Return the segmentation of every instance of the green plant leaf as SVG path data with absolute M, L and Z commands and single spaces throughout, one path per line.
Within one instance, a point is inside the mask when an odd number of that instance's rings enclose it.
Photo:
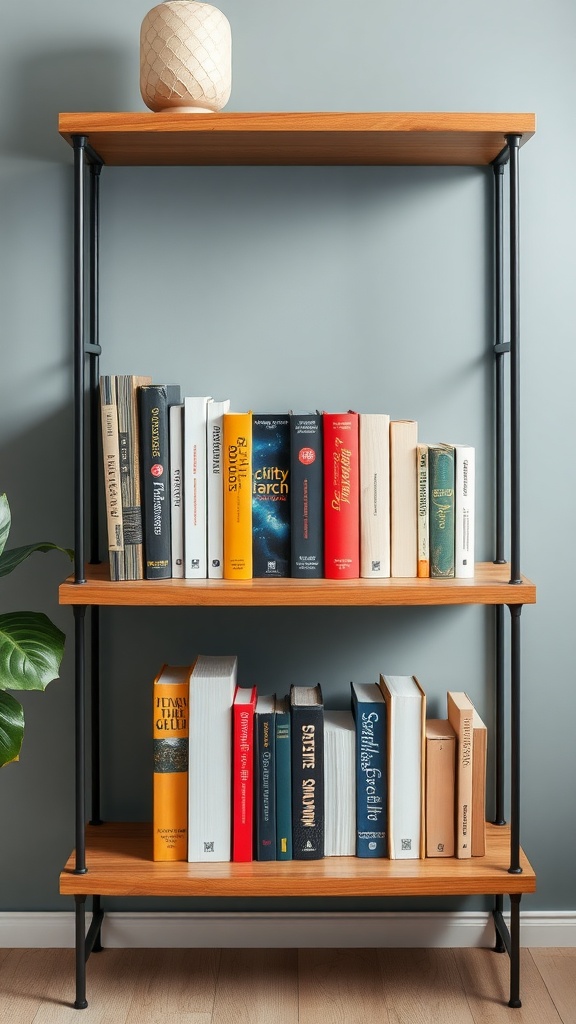
M 50 681 L 57 677 L 64 650 L 64 635 L 44 613 L 22 611 L 0 615 L 0 689 L 31 690 L 44 690 Z
M 9 694 L 0 692 L 0 767 L 17 759 L 21 748 L 24 730 L 24 712 L 21 704 Z
M 67 554 L 71 561 L 73 558 L 73 551 L 50 542 L 39 542 L 34 544 L 26 545 L 3 551 L 0 555 L 0 577 L 10 573 L 31 554 L 36 551 L 45 552 L 52 550 L 57 550 Z
M 0 555 L 2 554 L 9 534 L 11 522 L 11 517 L 9 504 L 5 493 L 0 496 Z

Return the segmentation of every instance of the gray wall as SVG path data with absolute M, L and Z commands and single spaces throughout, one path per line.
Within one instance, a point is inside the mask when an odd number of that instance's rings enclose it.
M 102 371 L 143 373 L 181 382 L 184 392 L 229 397 L 236 408 L 349 407 L 419 419 L 421 438 L 465 440 L 477 446 L 479 463 L 478 557 L 492 558 L 491 364 L 486 352 L 491 339 L 489 234 L 490 176 L 476 169 L 209 169 L 104 170 L 102 196 Z M 574 140 L 572 136 L 576 10 L 569 0 L 491 0 L 468 6 L 456 1 L 349 4 L 319 0 L 301 6 L 222 0 L 234 32 L 233 91 L 228 110 L 524 110 L 538 113 L 538 134 L 522 152 L 523 568 L 538 584 L 538 605 L 524 610 L 523 843 L 538 873 L 538 894 L 525 901 L 526 909 L 576 909 L 573 721 L 576 716 L 571 588 L 574 484 L 559 437 L 571 437 L 575 364 L 573 337 Z M 149 4 L 132 0 L 84 5 L 31 2 L 4 10 L 0 40 L 0 307 L 2 318 L 0 488 L 8 493 L 15 519 L 11 544 L 46 538 L 72 545 L 71 243 L 71 152 L 56 132 L 58 110 L 142 110 L 138 81 L 138 28 Z M 283 692 L 292 681 L 320 681 L 331 706 L 343 706 L 350 679 L 375 679 L 379 671 L 417 673 L 428 693 L 431 714 L 443 715 L 446 688 L 467 689 L 492 724 L 492 617 L 485 609 L 420 609 L 104 612 L 105 791 L 104 816 L 143 819 L 150 815 L 149 700 L 151 678 L 162 662 L 191 660 L 197 652 L 238 652 L 241 682 Z M 5 768 L 0 777 L 0 910 L 63 910 L 71 904 L 58 896 L 58 873 L 73 844 L 72 615 L 57 605 L 56 587 L 66 568 L 60 555 L 38 556 L 1 586 L 0 609 L 35 607 L 47 611 L 70 636 L 62 677 L 44 693 L 25 695 L 27 726 L 21 763 Z

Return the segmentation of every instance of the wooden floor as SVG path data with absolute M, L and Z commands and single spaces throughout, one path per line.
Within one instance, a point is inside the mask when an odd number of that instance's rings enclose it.
M 109 950 L 91 957 L 88 967 L 88 1009 L 73 1010 L 73 950 L 0 950 L 0 1021 L 10 1024 L 55 1024 L 75 1021 L 79 1024 L 369 1024 L 534 1024 L 576 1024 L 576 949 L 526 949 L 522 951 L 522 1009 L 508 1008 L 508 957 L 485 949 L 284 950 Z

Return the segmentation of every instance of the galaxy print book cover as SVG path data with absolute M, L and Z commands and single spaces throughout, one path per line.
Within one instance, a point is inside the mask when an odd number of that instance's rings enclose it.
M 273 577 L 285 577 L 290 575 L 290 419 L 288 414 L 252 414 L 252 521 L 253 547 L 253 574 L 254 578 Z

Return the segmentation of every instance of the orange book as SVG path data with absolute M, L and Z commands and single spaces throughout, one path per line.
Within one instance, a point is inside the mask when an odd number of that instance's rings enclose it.
M 188 789 L 189 683 L 192 666 L 177 667 L 164 665 L 154 680 L 153 691 L 153 738 L 154 760 L 153 787 L 153 859 L 159 861 L 187 861 L 188 833 Z
M 453 728 L 448 720 L 428 719 L 426 723 L 426 748 L 425 761 L 426 783 L 426 857 L 453 857 L 455 852 L 455 768 L 456 736 Z
M 223 416 L 223 473 L 224 495 L 223 520 L 224 526 L 224 579 L 251 579 L 253 574 L 252 561 L 252 414 L 227 412 Z

